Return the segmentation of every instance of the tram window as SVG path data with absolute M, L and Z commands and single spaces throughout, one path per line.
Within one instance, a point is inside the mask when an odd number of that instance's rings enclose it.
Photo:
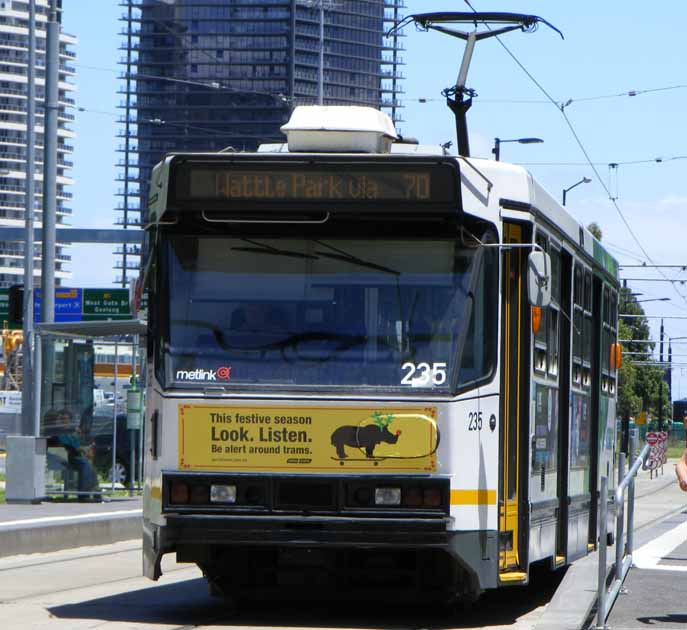
M 574 304 L 581 306 L 583 305 L 582 298 L 582 268 L 578 265 L 575 266 L 574 285 Z
M 535 333 L 534 352 L 534 367 L 536 371 L 544 372 L 545 373 L 547 369 L 547 332 L 550 308 L 545 308 L 542 313 L 542 319 L 539 330 Z
M 550 251 L 551 267 L 552 289 L 552 301 L 559 306 L 561 302 L 560 293 L 561 289 L 560 266 L 560 250 L 555 247 L 551 247 Z
M 610 363 L 610 348 L 612 341 L 612 336 L 610 330 L 610 290 L 605 286 L 603 294 L 603 312 L 602 335 L 602 371 L 606 374 L 610 373 L 611 366 Z
M 591 364 L 592 346 L 593 337 L 592 306 L 592 280 L 590 271 L 585 271 L 584 276 L 584 326 L 582 343 L 583 349 L 583 362 L 584 366 L 583 373 L 583 386 L 589 386 L 591 382 L 591 372 L 590 368 Z
M 587 365 L 591 365 L 592 341 L 592 318 L 590 314 L 585 313 L 584 317 L 583 346 L 583 362 Z
M 231 366 L 230 387 L 393 387 L 403 390 L 425 387 L 437 391 L 466 388 L 490 375 L 494 366 L 497 254 L 494 249 L 466 248 L 452 240 L 353 239 L 263 238 L 259 240 L 223 237 L 169 237 L 163 249 L 166 284 L 160 298 L 169 301 L 169 321 L 155 323 L 165 345 L 156 365 L 165 364 L 167 382 L 181 381 L 186 386 L 203 386 L 190 375 Z M 422 378 L 421 363 L 436 367 L 436 377 L 430 380 Z
M 558 429 L 559 423 L 558 414 L 558 389 L 549 385 L 536 383 L 534 394 L 534 433 L 531 451 L 531 476 L 530 485 L 531 499 L 538 500 L 554 497 L 556 492 L 556 482 L 547 473 L 553 473 L 558 467 Z
M 558 373 L 559 350 L 560 290 L 561 283 L 560 278 L 561 269 L 560 262 L 560 250 L 553 246 L 550 248 L 551 266 L 552 288 L 552 301 L 548 311 L 548 316 L 547 320 L 548 328 L 548 371 L 550 375 L 555 377 Z
M 559 349 L 559 340 L 558 336 L 559 324 L 559 311 L 552 307 L 550 307 L 548 320 L 549 324 L 549 333 L 548 337 L 549 341 L 548 348 L 548 371 L 553 376 L 557 375 L 558 371 Z
M 588 394 L 572 393 L 570 419 L 570 445 L 569 449 L 570 459 L 569 484 L 569 496 L 580 495 L 588 491 L 589 483 L 588 478 L 589 472 L 592 435 L 591 429 L 590 402 Z
M 592 279 L 590 271 L 586 271 L 584 277 L 584 307 L 585 311 L 592 312 Z
M 610 345 L 616 342 L 617 336 L 616 324 L 617 320 L 617 303 L 618 299 L 617 294 L 614 290 L 611 294 L 610 307 L 610 320 L 609 322 L 611 333 L 609 341 L 609 362 L 610 360 Z M 614 361 L 610 363 L 610 371 L 611 375 L 615 375 L 616 371 L 616 366 Z
M 582 383 L 582 341 L 584 324 L 583 307 L 583 276 L 582 269 L 579 265 L 575 265 L 573 288 L 574 303 L 573 308 L 573 328 L 572 332 L 573 340 L 573 383 L 579 385 Z
M 534 337 L 534 368 L 536 372 L 547 373 L 547 364 L 549 360 L 548 347 L 550 343 L 549 335 L 550 307 L 542 309 L 540 326 Z M 545 252 L 549 250 L 548 239 L 546 235 L 541 232 L 537 232 L 535 242 Z

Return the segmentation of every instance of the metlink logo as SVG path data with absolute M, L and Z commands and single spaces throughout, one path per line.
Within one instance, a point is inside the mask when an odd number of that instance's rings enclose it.
M 202 368 L 198 368 L 194 370 L 177 370 L 176 375 L 177 380 L 195 381 L 212 382 L 220 380 L 229 380 L 231 375 L 231 367 L 223 366 L 213 370 L 207 370 Z

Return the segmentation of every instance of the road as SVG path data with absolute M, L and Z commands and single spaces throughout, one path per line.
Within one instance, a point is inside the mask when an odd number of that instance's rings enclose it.
M 489 594 L 466 612 L 400 603 L 364 606 L 305 601 L 287 603 L 263 602 L 234 610 L 222 600 L 209 596 L 206 583 L 195 566 L 175 564 L 172 556 L 166 556 L 163 565 L 164 576 L 156 584 L 140 577 L 141 558 L 139 542 L 132 541 L 113 545 L 29 556 L 17 556 L 0 560 L 0 617 L 3 630 L 35 628 L 64 629 L 70 628 L 130 629 L 255 628 L 265 630 L 278 627 L 315 629 L 326 628 L 387 628 L 395 630 L 425 628 L 452 628 L 528 630 L 535 624 L 558 583 L 548 572 L 535 576 L 530 586 Z

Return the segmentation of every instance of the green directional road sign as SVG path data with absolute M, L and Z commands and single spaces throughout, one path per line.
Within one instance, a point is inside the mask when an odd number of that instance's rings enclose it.
M 83 292 L 82 321 L 94 321 L 112 319 L 127 319 L 131 318 L 131 310 L 128 289 L 92 289 L 84 288 Z
M 5 288 L 0 290 L 0 327 L 4 327 L 6 322 L 8 328 L 13 329 L 21 329 L 21 325 L 14 324 L 8 322 L 9 289 Z
M 123 320 L 132 318 L 128 289 L 87 289 L 56 287 L 55 292 L 55 321 L 88 321 Z M 9 289 L 0 289 L 0 329 L 8 319 Z M 34 313 L 36 322 L 40 322 L 40 289 L 35 289 L 36 296 L 34 302 Z M 9 329 L 21 329 L 21 324 L 9 324 Z

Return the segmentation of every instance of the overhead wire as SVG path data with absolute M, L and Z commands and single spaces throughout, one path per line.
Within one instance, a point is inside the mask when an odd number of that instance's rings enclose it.
M 222 130 L 209 127 L 202 127 L 195 125 L 191 125 L 184 123 L 175 123 L 160 119 L 131 119 L 130 123 L 136 125 L 149 124 L 161 127 L 173 127 L 200 131 L 214 135 L 218 135 L 230 137 L 253 137 L 246 134 L 242 134 L 232 133 L 226 130 Z M 121 115 L 114 112 L 110 112 L 101 110 L 94 110 L 82 107 L 77 107 L 77 111 L 87 113 L 93 113 L 120 119 Z M 119 123 L 124 123 L 124 120 L 118 120 Z
M 581 102 L 591 102 L 599 100 L 627 97 L 633 97 L 645 94 L 653 93 L 672 90 L 687 89 L 687 85 L 680 84 L 676 85 L 666 86 L 637 90 L 630 90 L 618 93 L 600 95 L 596 95 L 584 97 L 569 98 L 564 101 L 556 101 L 559 108 L 564 102 L 567 106 Z M 510 99 L 494 99 L 484 98 L 479 101 L 485 103 L 526 104 L 549 104 L 550 100 L 536 99 L 520 99 L 516 98 Z M 434 97 L 415 97 L 403 99 L 407 102 L 412 102 L 416 101 L 421 103 L 432 102 L 443 102 L 445 99 Z
M 598 166 L 604 166 L 613 165 L 618 166 L 633 165 L 655 163 L 661 163 L 680 160 L 687 160 L 687 155 L 678 155 L 680 156 L 650 158 L 638 160 L 599 162 L 592 163 Z M 517 164 L 524 166 L 586 166 L 590 163 L 584 162 L 517 162 Z
M 651 257 L 632 228 L 617 202 L 617 198 L 613 197 L 608 187 L 601 177 L 572 123 L 566 113 L 565 109 L 568 103 L 561 105 L 553 98 L 540 82 L 536 79 L 507 46 L 500 37 L 496 36 L 496 40 L 518 66 L 556 108 L 562 116 L 569 130 L 595 176 L 597 180 L 604 190 L 630 235 L 642 252 L 651 263 L 655 264 Z M 678 291 L 674 282 L 669 279 L 660 268 L 659 272 L 665 280 L 669 281 L 677 294 L 687 305 L 687 297 Z M 474 13 L 478 13 L 469 0 L 463 0 Z M 491 29 L 490 25 L 485 23 L 486 28 Z

